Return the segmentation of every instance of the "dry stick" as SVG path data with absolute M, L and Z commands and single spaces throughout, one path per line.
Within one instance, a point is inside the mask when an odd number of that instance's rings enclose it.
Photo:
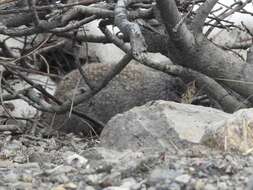
M 78 52 L 79 54 L 77 47 L 73 47 L 75 46 L 75 41 L 76 41 L 74 37 L 73 42 L 72 48 L 74 48 L 74 51 L 75 63 L 78 69 L 80 74 L 82 77 L 84 81 L 92 91 L 94 88 L 93 86 L 86 76 L 82 67 L 81 66 L 79 57 Z
M 31 87 L 27 88 L 24 89 L 20 90 L 19 90 L 14 93 L 14 92 L 10 94 L 7 94 L 2 96 L 3 100 L 4 101 L 8 101 L 17 99 L 21 98 L 19 96 L 19 94 L 25 94 Z
M 18 1 L 16 0 L 0 0 L 0 5 L 8 3 L 15 1 Z
M 127 1 L 129 0 L 118 0 L 114 11 L 114 21 L 115 25 L 119 28 L 122 33 L 130 38 L 130 43 L 132 50 L 132 55 L 137 58 L 142 56 L 143 53 L 147 51 L 147 45 L 144 38 L 142 34 L 139 25 L 136 23 L 128 21 L 127 8 L 130 2 Z
M 60 105 L 63 103 L 60 101 L 52 95 L 45 90 L 41 85 L 35 83 L 29 79 L 24 75 L 23 74 L 10 69 L 11 68 L 5 67 L 6 69 L 7 70 L 14 74 L 18 76 L 23 80 L 29 84 L 34 88 L 36 89 L 44 95 L 52 100 L 59 105 Z M 85 119 L 90 122 L 94 123 L 96 125 L 101 128 L 104 128 L 105 125 L 102 122 L 88 116 L 87 115 L 75 110 L 72 110 L 73 114 L 74 114 Z M 39 105 L 43 107 L 44 108 L 39 108 L 41 110 L 46 111 L 47 111 L 47 108 L 40 103 L 41 99 L 36 99 L 36 97 L 30 94 L 29 98 L 34 102 L 39 104 Z M 36 107 L 37 109 L 38 109 L 38 107 Z
M 150 59 L 146 56 L 144 56 L 142 60 L 136 60 L 147 66 L 160 71 L 173 75 L 179 76 L 182 78 L 193 78 L 197 80 L 202 86 L 205 86 L 205 89 L 209 95 L 219 102 L 222 106 L 224 110 L 228 112 L 232 112 L 238 109 L 239 108 L 244 108 L 248 107 L 243 101 L 242 103 L 232 96 L 218 83 L 213 79 L 203 74 L 193 70 L 177 65 L 173 65 L 171 62 L 167 64 L 155 62 Z M 113 36 L 109 30 L 106 27 L 107 22 L 105 21 L 101 21 L 99 25 L 99 26 L 101 30 L 105 35 L 111 41 L 118 47 L 124 51 L 126 53 L 131 53 L 131 49 L 125 45 L 122 41 L 115 36 Z
M 9 64 L 8 63 L 8 67 L 13 69 L 14 70 L 22 71 L 24 72 L 38 74 L 44 76 L 54 77 L 60 79 L 62 79 L 62 77 L 55 74 L 50 74 L 46 73 L 36 70 L 32 69 L 28 69 L 17 66 L 15 65 Z M 6 64 L 7 65 L 6 63 L 0 62 L 0 65 L 4 66 L 2 65 Z
M 0 34 L 11 36 L 15 36 L 17 37 L 22 36 L 33 35 L 33 34 L 49 32 L 54 29 L 58 27 L 62 27 L 66 26 L 69 22 L 73 20 L 77 17 L 81 15 L 85 16 L 89 15 L 91 16 L 96 15 L 98 19 L 99 18 L 113 18 L 113 11 L 101 8 L 94 7 L 78 6 L 80 7 L 75 7 L 75 11 L 71 10 L 67 12 L 61 17 L 62 19 L 59 17 L 50 21 L 42 20 L 38 26 L 33 27 L 29 27 L 22 29 L 18 27 L 14 28 L 9 28 L 2 23 L 1 27 L 0 28 Z M 152 13 L 152 9 L 148 10 L 140 10 L 137 15 L 136 12 L 131 12 L 128 14 L 130 19 L 142 18 L 149 17 Z M 83 21 L 81 21 L 76 24 L 78 25 L 73 25 L 73 27 L 67 27 L 67 30 L 71 30 L 71 29 L 76 27 Z M 56 29 L 60 31 L 60 28 Z M 21 22 L 21 24 L 19 26 L 23 24 Z
M 192 23 L 192 29 L 197 33 L 203 32 L 202 31 L 203 26 L 204 28 L 205 21 L 212 9 L 217 2 L 219 0 L 208 0 L 201 6 L 200 7 L 196 12 L 196 14 Z
M 14 74 L 15 74 L 25 81 L 33 87 L 39 91 L 44 95 L 52 100 L 59 105 L 63 104 L 62 103 L 52 95 L 47 92 L 41 85 L 38 85 L 33 82 L 24 75 L 22 73 L 14 71 L 14 70 L 9 67 L 9 64 L 6 64 L 2 63 L 2 64 L 6 69 L 7 70 Z M 79 112 L 75 110 L 73 110 L 73 114 L 74 114 L 87 120 L 95 124 L 101 128 L 105 127 L 103 126 L 105 125 L 101 122 L 84 114 Z M 23 58 L 28 56 L 33 53 L 35 53 L 37 49 L 43 45 L 49 39 L 47 39 L 39 45 L 38 48 L 37 48 L 28 54 L 19 58 L 14 60 L 13 63 L 14 63 Z M 32 99 L 33 102 L 36 102 L 36 99 Z M 30 99 L 32 98 L 31 96 Z M 37 106 L 36 108 L 38 108 Z M 38 101 L 37 102 L 38 104 Z
M 33 88 L 31 87 L 25 90 L 21 91 L 19 91 L 20 93 L 14 91 L 14 90 L 9 87 L 5 86 L 4 85 L 4 89 L 10 93 L 11 94 L 15 95 L 17 98 L 22 99 L 28 103 L 28 104 L 33 106 L 35 108 L 42 111 L 46 111 L 45 110 L 40 108 L 43 107 L 47 107 L 43 104 L 44 102 L 40 100 L 42 99 L 40 97 L 36 97 L 35 93 L 28 90 Z M 88 116 L 80 112 L 73 110 L 72 113 L 84 119 L 89 123 L 89 122 L 95 125 L 101 129 L 102 129 L 106 126 L 103 123 Z M 40 105 L 42 107 L 39 107 Z M 39 106 L 37 106 L 38 104 Z M 22 95 L 21 93 L 22 92 Z
M 86 0 L 84 1 L 75 3 L 63 4 L 55 4 L 39 6 L 36 6 L 36 10 L 39 11 L 47 10 L 64 9 L 66 8 L 75 6 L 80 5 L 88 5 L 99 2 L 101 1 L 97 0 Z M 12 14 L 23 13 L 29 13 L 30 11 L 30 9 L 28 8 L 20 8 L 18 9 L 14 9 L 0 10 L 0 15 Z M 16 0 L 8 0 L 10 1 L 18 1 Z M 1 2 L 0 4 L 1 6 Z
M 28 93 L 29 89 L 25 91 L 21 94 L 22 93 L 17 94 L 19 93 L 15 92 L 15 90 L 8 85 L 6 81 L 5 85 L 3 85 L 3 88 L 10 94 L 16 95 L 19 99 L 22 99 L 30 105 L 31 105 L 35 108 L 39 110 L 40 110 L 40 106 L 37 105 L 41 105 L 41 98 L 36 102 L 33 101 L 34 97 L 30 97 L 30 94 Z M 32 89 L 31 87 L 30 89 Z
M 246 1 L 241 4 L 240 4 L 234 8 L 232 9 L 228 12 L 223 15 L 220 16 L 220 20 L 221 18 L 222 20 L 233 14 L 241 9 L 251 2 L 253 1 L 251 0 L 246 0 Z M 204 34 L 207 36 L 211 33 L 214 28 L 215 27 L 210 27 L 206 33 Z M 213 24 L 215 25 L 218 23 L 216 22 Z
M 73 103 L 74 106 L 86 101 L 87 101 L 93 97 L 95 95 L 100 92 L 103 88 L 107 86 L 110 81 L 125 68 L 125 67 L 131 60 L 133 58 L 132 55 L 128 54 L 127 54 L 120 60 L 118 64 L 113 67 L 108 73 L 102 81 L 95 85 L 94 84 L 94 88 L 92 91 L 88 89 L 86 92 L 77 96 L 76 97 Z M 48 108 L 42 108 L 46 111 L 49 112 L 64 113 L 68 110 L 69 107 L 72 103 L 73 102 L 68 100 L 63 103 L 63 104 L 59 106 L 55 105 Z
M 82 6 L 77 6 L 72 10 L 70 10 L 63 14 L 61 17 L 59 16 L 54 19 L 50 21 L 42 20 L 41 21 L 38 26 L 27 28 L 22 29 L 18 28 L 10 28 L 6 27 L 7 23 L 2 23 L 1 27 L 0 28 L 0 33 L 5 35 L 14 36 L 18 36 L 31 35 L 37 33 L 42 33 L 47 32 L 57 27 L 65 26 L 68 22 L 77 18 L 77 16 L 84 14 L 84 16 L 90 15 L 94 15 L 94 13 L 97 17 L 102 18 L 113 17 L 113 11 L 109 10 L 106 8 Z M 137 13 L 133 11 L 129 13 L 130 17 L 130 18 L 134 19 L 137 17 L 146 17 L 151 15 L 152 13 L 152 9 L 148 9 L 150 10 L 142 10 Z M 22 21 L 21 19 L 19 25 L 15 26 L 16 27 L 26 23 L 21 23 L 24 19 Z M 39 9 L 38 7 L 34 7 L 34 10 L 38 11 Z M 71 30 L 71 27 L 69 27 L 68 30 Z M 8 21 L 8 25 L 10 24 Z M 81 24 L 81 22 L 78 23 Z M 76 27 L 78 26 L 73 26 Z
M 227 22 L 223 19 L 220 19 L 219 17 L 225 14 L 235 5 L 237 5 L 237 3 L 233 3 L 230 7 L 228 6 L 224 6 L 226 5 L 222 4 L 223 7 L 228 8 L 226 9 L 219 14 L 217 15 L 213 14 L 216 12 L 211 11 L 210 14 L 211 14 L 215 17 L 206 22 L 206 24 L 210 24 L 213 20 L 217 20 L 215 21 L 220 22 L 220 21 Z M 222 10 L 222 7 L 219 9 Z M 219 2 L 216 3 L 221 4 Z
M 76 38 L 78 41 L 95 43 L 112 43 L 103 35 L 97 35 L 89 34 L 85 35 L 81 34 L 78 34 L 77 33 Z M 74 36 L 73 32 L 67 32 L 65 33 L 56 33 L 57 36 L 62 37 L 69 39 L 73 39 L 73 34 Z
M 73 105 L 76 105 L 80 103 L 88 100 L 91 98 L 103 89 L 116 75 L 120 73 L 123 68 L 131 61 L 132 57 L 131 55 L 125 55 L 119 62 L 107 75 L 99 84 L 95 86 L 93 90 L 88 90 L 87 93 L 82 94 L 77 96 L 74 102 L 73 101 Z M 36 89 L 40 91 L 40 92 L 48 97 L 58 104 L 50 107 L 41 107 L 40 110 L 51 112 L 62 113 L 66 112 L 71 104 L 72 104 L 72 101 L 68 101 L 61 104 L 63 102 L 60 102 L 53 96 L 46 91 L 41 85 L 37 85 L 31 81 L 25 76 L 21 73 L 16 72 L 14 71 L 5 64 L 1 64 L 8 70 L 18 76 L 29 84 Z M 104 127 L 104 124 L 96 120 L 91 118 L 84 114 L 80 113 L 77 112 L 73 110 L 73 113 L 84 118 L 89 121 L 94 122 L 92 123 L 98 124 L 98 127 Z M 39 100 L 38 100 L 34 97 L 33 101 L 35 101 L 39 102 Z
M 75 29 L 77 29 L 85 24 L 86 24 L 93 21 L 97 19 L 97 16 L 96 15 L 92 15 L 92 16 L 85 18 L 80 21 L 76 21 L 76 23 L 71 23 L 64 27 L 58 28 L 57 28 L 50 30 L 50 32 L 55 33 L 61 33 L 71 31 Z
M 3 72 L 4 71 L 0 71 L 0 98 L 1 104 L 4 110 L 10 117 L 11 118 L 17 122 L 13 117 L 12 115 L 6 107 L 5 107 L 3 99 L 2 83 Z
M 28 0 L 27 3 L 28 1 L 29 8 L 31 11 L 33 15 L 33 19 L 35 26 L 38 26 L 40 24 L 40 20 L 36 9 L 36 0 Z
M 10 124 L 6 124 L 8 125 L 0 125 L 0 132 L 10 131 L 11 132 L 21 132 L 21 131 L 18 125 Z

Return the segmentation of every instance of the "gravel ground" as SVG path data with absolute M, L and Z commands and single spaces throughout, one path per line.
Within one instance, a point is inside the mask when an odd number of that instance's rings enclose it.
M 212 150 L 200 145 L 192 145 L 188 148 L 183 150 L 177 150 L 177 153 L 170 154 L 166 151 L 160 152 L 130 152 L 132 151 L 119 152 L 108 150 L 101 148 L 97 139 L 90 139 L 86 140 L 72 135 L 68 135 L 50 138 L 42 138 L 26 135 L 14 135 L 7 132 L 0 134 L 0 190 L 5 189 L 13 189 L 26 190 L 35 189 L 46 190 L 50 189 L 59 190 L 79 190 L 83 189 L 88 190 L 98 189 L 115 190 L 135 190 L 139 189 L 143 190 L 168 189 L 174 190 L 185 189 L 207 190 L 224 189 L 234 189 L 238 190 L 245 189 L 253 189 L 253 156 L 249 155 L 241 155 L 234 153 L 226 153 Z

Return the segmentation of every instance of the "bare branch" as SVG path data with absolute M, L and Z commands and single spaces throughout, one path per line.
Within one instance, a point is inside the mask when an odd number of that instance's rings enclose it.
M 34 24 L 37 26 L 40 24 L 40 21 L 37 10 L 36 9 L 36 0 L 29 0 L 27 1 L 30 9 L 32 11 Z
M 194 37 L 193 35 L 188 29 L 185 23 L 184 22 L 179 26 L 177 24 L 181 22 L 182 18 L 181 16 L 174 0 L 157 0 L 157 5 L 159 10 L 160 10 L 162 18 L 168 32 L 169 33 L 172 40 L 176 45 L 177 43 L 177 47 L 182 50 L 187 49 L 187 51 L 189 51 L 194 47 L 195 43 Z M 176 26 L 178 26 L 176 31 L 175 28 Z
M 220 20 L 223 20 L 236 12 L 240 11 L 242 9 L 248 4 L 253 1 L 251 0 L 246 0 L 245 2 L 241 3 L 240 3 L 236 6 L 230 10 L 218 16 Z M 207 37 L 210 34 L 215 27 L 214 26 L 217 25 L 218 22 L 217 21 L 215 22 L 213 27 L 210 27 L 206 33 L 205 34 Z
M 244 108 L 248 107 L 248 105 L 239 101 L 234 97 L 227 92 L 221 85 L 211 78 L 203 74 L 193 70 L 177 65 L 173 65 L 173 63 L 168 59 L 168 63 L 161 63 L 154 60 L 151 60 L 146 54 L 143 59 L 136 61 L 140 61 L 143 64 L 147 66 L 172 75 L 176 75 L 181 77 L 182 78 L 189 79 L 189 78 L 197 80 L 200 85 L 205 87 L 205 89 L 209 96 L 217 100 L 224 109 L 224 110 L 228 112 L 232 112 L 239 109 L 240 108 Z M 122 41 L 115 36 L 113 36 L 110 32 L 110 31 L 103 25 L 107 23 L 100 22 L 100 28 L 107 37 L 109 39 L 117 46 L 127 53 L 131 53 L 131 52 L 130 48 L 125 45 Z
M 144 38 L 138 25 L 139 24 L 137 24 L 133 22 L 129 22 L 127 16 L 127 12 L 128 0 L 118 0 L 116 5 L 115 8 L 114 15 L 115 13 L 114 20 L 115 23 L 119 28 L 123 34 L 130 38 L 130 43 L 132 50 L 132 55 L 135 57 L 141 57 L 143 53 L 147 51 L 147 46 Z
M 217 0 L 206 0 L 199 8 L 196 12 L 195 18 L 194 19 L 192 23 L 192 30 L 197 33 L 202 33 L 202 30 L 205 23 L 205 21 L 215 4 L 219 1 Z

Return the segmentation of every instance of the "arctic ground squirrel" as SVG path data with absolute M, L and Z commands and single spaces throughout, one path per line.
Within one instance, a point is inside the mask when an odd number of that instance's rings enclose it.
M 153 100 L 170 100 L 179 102 L 182 94 L 185 88 L 184 84 L 180 79 L 144 66 L 140 64 L 129 64 L 103 89 L 99 93 L 89 100 L 76 106 L 75 109 L 89 116 L 105 123 L 116 114 L 124 112 L 136 106 L 139 106 Z M 55 129 L 66 132 L 81 133 L 88 135 L 94 130 L 96 131 L 96 128 L 91 129 L 91 127 L 81 118 L 72 114 L 69 118 L 69 113 L 56 115 L 48 113 L 43 116 L 49 125 L 50 124 Z M 55 95 L 61 101 L 71 100 L 77 91 L 85 91 L 88 87 L 77 69 L 64 76 L 64 78 L 57 87 Z M 114 64 L 91 63 L 93 64 L 88 64 L 82 67 L 86 77 L 90 82 L 91 84 L 95 84 L 106 76 L 106 75 L 112 68 Z

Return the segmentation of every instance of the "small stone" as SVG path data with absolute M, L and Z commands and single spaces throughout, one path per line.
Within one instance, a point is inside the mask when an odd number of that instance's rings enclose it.
M 217 185 L 220 190 L 224 190 L 228 188 L 226 183 L 224 182 L 219 182 L 218 185 Z
M 221 175 L 220 180 L 224 181 L 229 180 L 229 176 L 227 175 L 223 176 L 222 177 Z
M 71 181 L 70 183 L 64 184 L 64 188 L 65 187 L 69 189 L 76 189 L 77 187 L 78 186 L 73 183 Z
M 121 173 L 119 172 L 114 172 L 109 175 L 106 175 L 101 181 L 99 184 L 103 187 L 114 186 L 119 186 L 121 182 Z M 126 183 L 127 185 L 127 180 Z
M 203 190 L 205 186 L 205 184 L 203 180 L 200 179 L 196 181 L 195 186 L 195 190 Z
M 136 180 L 133 178 L 127 178 L 122 181 L 122 185 L 120 186 L 125 187 L 129 187 L 129 188 L 137 184 Z
M 9 183 L 13 183 L 18 181 L 19 177 L 19 176 L 15 171 L 15 173 L 12 171 L 8 173 L 9 174 L 4 175 L 2 180 Z
M 217 190 L 217 186 L 216 188 L 215 186 L 211 184 L 207 184 L 204 189 L 205 190 Z
M 24 175 L 23 174 L 22 179 L 23 182 L 32 183 L 33 177 L 30 175 Z
M 40 168 L 39 164 L 36 162 L 28 162 L 30 163 L 19 164 L 15 164 L 15 167 L 20 170 L 39 170 Z
M 11 185 L 11 189 L 26 190 L 32 190 L 33 188 L 32 187 L 32 183 L 17 182 Z
M 86 166 L 87 162 L 88 164 L 88 159 L 85 158 L 75 153 L 67 153 L 70 154 L 66 157 L 65 161 L 67 164 L 77 168 L 82 168 L 80 167 Z
M 0 168 L 8 168 L 13 166 L 13 162 L 9 160 L 1 160 L 0 158 Z
M 13 133 L 10 131 L 4 131 L 3 134 L 6 135 L 11 135 Z
M 67 190 L 62 186 L 64 185 L 60 185 L 56 187 L 51 190 Z
M 77 186 L 73 183 L 68 183 L 66 184 L 62 184 L 52 189 L 55 190 L 73 190 L 77 189 Z
M 76 171 L 75 170 L 74 168 L 70 166 L 65 166 L 62 165 L 58 166 L 52 169 L 48 170 L 46 170 L 46 173 L 49 174 L 53 175 L 65 173 L 68 173 L 72 171 Z
M 190 173 L 194 173 L 196 171 L 195 168 L 191 167 L 189 167 L 189 171 Z
M 162 181 L 168 181 L 168 180 L 176 178 L 176 176 L 180 176 L 178 175 L 182 174 L 177 171 L 173 169 L 166 170 L 164 169 L 154 169 L 151 173 L 149 179 L 149 180 L 152 184 L 156 184 Z
M 191 178 L 192 177 L 186 174 L 178 176 L 175 178 L 175 180 L 176 182 L 184 184 L 190 183 L 189 182 Z
M 103 177 L 104 179 L 105 174 L 103 173 L 99 173 L 101 174 L 92 174 L 85 176 L 86 180 L 91 183 L 94 184 L 98 184 L 99 182 L 99 185 L 102 180 Z
M 95 190 L 95 188 L 91 186 L 85 186 L 84 190 Z
M 176 183 L 172 183 L 169 187 L 170 190 L 180 190 L 181 189 L 180 185 Z
M 58 175 L 55 175 L 50 178 L 50 179 L 52 182 L 56 182 L 60 184 L 64 184 L 69 183 L 70 179 L 66 176 L 68 175 L 62 174 Z

